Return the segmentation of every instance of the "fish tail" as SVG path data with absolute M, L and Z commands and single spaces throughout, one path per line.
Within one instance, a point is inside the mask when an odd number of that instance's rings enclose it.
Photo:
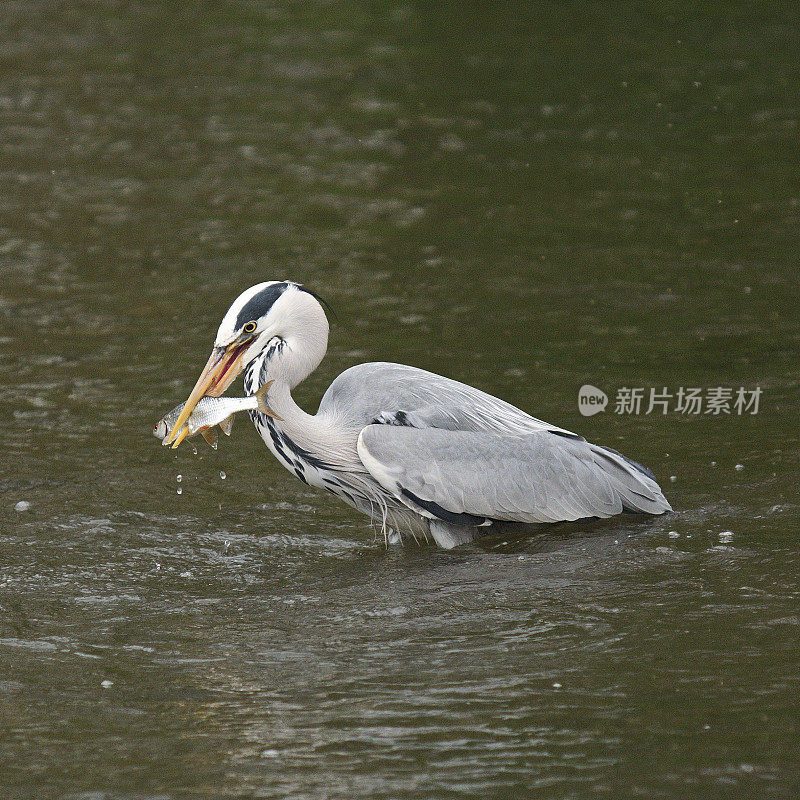
M 279 420 L 282 419 L 270 409 L 266 400 L 266 395 L 274 380 L 268 381 L 254 393 L 258 404 L 258 409 L 261 413 Z

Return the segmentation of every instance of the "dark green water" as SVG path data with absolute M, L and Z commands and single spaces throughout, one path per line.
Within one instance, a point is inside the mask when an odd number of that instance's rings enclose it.
M 168 798 L 792 798 L 800 786 L 800 634 L 798 458 L 800 17 L 792 4 L 605 4 L 197 3 L 4 2 L 0 11 L 0 406 L 4 454 L 0 466 L 0 797 L 117 800 Z M 250 284 L 277 277 L 304 281 L 338 311 L 327 359 L 297 395 L 310 410 L 337 372 L 362 360 L 396 360 L 457 377 L 651 465 L 676 510 L 670 517 L 548 529 L 540 535 L 455 551 L 384 549 L 363 518 L 283 471 L 243 417 L 219 449 L 165 451 L 149 433 L 154 420 L 188 395 L 230 301 Z M 614 414 L 619 388 L 762 387 L 758 414 Z M 612 398 L 605 412 L 585 419 L 578 413 L 577 389 L 590 382 Z

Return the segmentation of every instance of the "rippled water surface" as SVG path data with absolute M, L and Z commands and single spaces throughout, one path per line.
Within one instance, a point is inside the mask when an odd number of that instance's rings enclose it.
M 0 795 L 4 798 L 380 798 L 794 797 L 800 786 L 800 566 L 797 421 L 800 194 L 797 182 L 800 19 L 791 4 L 727 4 L 681 12 L 672 3 L 553 4 L 30 2 L 8 0 L 0 13 L 0 411 L 4 454 L 0 464 Z M 363 360 L 396 360 L 457 377 L 652 466 L 676 511 L 668 517 L 561 526 L 450 552 L 385 547 L 362 517 L 299 482 L 276 463 L 243 416 L 216 453 L 203 444 L 168 452 L 149 434 L 154 420 L 188 395 L 230 301 L 249 284 L 274 277 L 305 281 L 337 310 L 328 357 L 296 394 L 310 410 L 339 371 Z M 619 388 L 762 387 L 758 414 L 616 414 Z M 578 413 L 577 389 L 588 382 L 607 391 L 607 411 L 585 419 Z

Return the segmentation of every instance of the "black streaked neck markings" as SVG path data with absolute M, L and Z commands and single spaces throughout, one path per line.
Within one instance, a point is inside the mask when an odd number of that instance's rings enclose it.
M 251 410 L 249 414 L 254 424 L 260 428 L 266 427 L 276 451 L 286 463 L 288 469 L 293 470 L 297 464 L 307 465 L 320 470 L 336 471 L 332 465 L 318 458 L 295 442 L 283 431 L 279 429 L 272 418 L 256 410 Z M 261 360 L 258 371 L 259 379 L 259 386 L 255 384 L 255 361 L 247 368 L 244 378 L 244 384 L 245 392 L 249 395 L 253 395 L 258 387 L 266 383 L 267 367 L 270 357 L 284 346 L 283 340 L 277 339 L 269 348 Z
M 275 353 L 280 352 L 283 348 L 285 344 L 284 340 L 276 337 L 269 342 L 267 349 L 263 354 L 248 365 L 245 371 L 243 381 L 245 392 L 249 395 L 255 394 L 256 390 L 263 386 L 267 379 L 267 366 L 269 361 Z M 258 383 L 256 383 L 256 365 L 258 365 Z

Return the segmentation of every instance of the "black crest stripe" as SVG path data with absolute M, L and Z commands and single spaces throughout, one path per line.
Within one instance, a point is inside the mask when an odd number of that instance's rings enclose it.
M 286 282 L 281 282 L 270 285 L 252 297 L 243 307 L 237 316 L 235 329 L 238 330 L 249 321 L 253 320 L 257 320 L 266 314 L 277 300 L 290 285 Z
M 296 284 L 297 288 L 301 291 L 305 292 L 315 298 L 322 305 L 327 309 L 335 321 L 338 321 L 338 317 L 336 313 L 327 301 L 315 292 L 301 284 Z

